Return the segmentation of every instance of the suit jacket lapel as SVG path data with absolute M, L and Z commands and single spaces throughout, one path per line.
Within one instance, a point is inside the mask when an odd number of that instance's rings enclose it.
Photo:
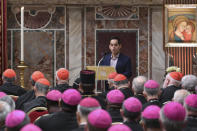
M 111 56 L 111 54 L 107 55 L 109 56 L 105 56 L 107 57 L 107 61 L 106 65 L 110 66 Z
M 116 66 L 116 72 L 119 66 L 120 66 L 121 60 L 121 54 L 120 52 L 118 59 Z

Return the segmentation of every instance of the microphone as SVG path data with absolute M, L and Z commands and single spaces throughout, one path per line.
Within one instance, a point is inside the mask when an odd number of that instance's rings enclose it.
M 105 52 L 103 56 L 99 61 L 97 65 L 98 66 L 100 66 L 101 61 L 103 60 L 108 53 L 109 52 Z

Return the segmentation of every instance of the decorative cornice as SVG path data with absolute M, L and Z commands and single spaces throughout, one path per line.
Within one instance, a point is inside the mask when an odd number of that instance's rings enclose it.
M 31 6 L 26 6 L 24 9 L 24 27 L 27 28 L 34 29 L 43 28 L 47 26 L 50 22 L 53 14 L 55 11 L 55 7 L 48 6 L 50 7 L 44 6 L 39 6 L 35 7 Z M 20 27 L 21 14 L 20 10 L 20 6 L 12 6 L 11 11 L 12 9 L 12 11 L 15 16 L 15 18 L 17 22 L 19 25 Z
M 29 5 L 43 5 L 41 4 L 45 5 L 47 4 L 64 5 L 69 5 L 67 4 L 72 5 L 159 5 L 163 4 L 163 0 L 7 0 L 7 3 L 10 5 L 17 4 L 22 5 L 20 4 Z
M 130 6 L 122 6 L 116 5 L 114 6 L 97 6 L 95 11 L 96 14 L 95 18 L 98 20 L 109 20 L 113 19 L 120 20 L 137 20 L 139 17 L 139 11 L 138 7 Z

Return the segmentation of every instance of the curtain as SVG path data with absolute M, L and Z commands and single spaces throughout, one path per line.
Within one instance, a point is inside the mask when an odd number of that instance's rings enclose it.
M 7 55 L 7 0 L 0 0 L 0 8 L 1 6 L 0 13 L 0 37 L 1 35 L 0 40 L 0 83 L 2 83 L 2 75 L 3 71 L 7 68 L 7 61 L 8 63 Z

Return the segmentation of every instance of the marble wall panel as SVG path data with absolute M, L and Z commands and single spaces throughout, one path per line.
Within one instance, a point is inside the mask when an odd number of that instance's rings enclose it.
M 25 71 L 25 87 L 28 89 L 32 88 L 31 87 L 31 85 L 29 81 L 31 79 L 29 79 L 33 71 L 39 70 L 44 73 L 46 78 L 50 81 L 51 84 L 53 84 L 53 60 L 53 32 L 25 32 L 24 35 L 24 59 L 25 63 L 28 67 Z M 20 32 L 14 32 L 13 38 L 14 42 L 14 68 L 18 73 L 16 74 L 19 74 L 19 70 L 17 68 L 18 65 L 20 60 Z
M 139 75 L 143 75 L 148 76 L 148 15 L 149 17 L 148 11 L 148 7 L 142 7 L 138 8 L 140 9 L 139 13 L 140 19 L 138 20 L 95 20 L 95 16 L 94 15 L 95 11 L 93 7 L 87 7 L 86 10 L 86 33 L 87 37 L 86 38 L 87 42 L 86 46 L 87 45 L 86 59 L 87 65 L 94 65 L 95 63 L 95 53 L 94 51 L 96 47 L 95 46 L 95 35 L 94 33 L 96 29 L 119 29 L 123 30 L 130 29 L 139 29 L 139 63 L 136 63 L 140 66 L 137 68 L 141 70 L 139 70 Z
M 165 71 L 165 54 L 163 50 L 163 43 L 162 26 L 162 9 L 153 11 L 152 14 L 152 79 L 153 79 L 162 84 L 163 82 L 163 78 Z
M 56 31 L 56 70 L 60 68 L 66 67 L 65 66 L 65 45 L 64 41 L 65 43 L 64 31 Z
M 69 82 L 71 85 L 78 76 L 79 78 L 79 72 L 81 71 L 82 63 L 82 9 L 80 8 L 69 8 L 69 42 L 69 68 L 70 78 Z
M 15 16 L 11 9 L 11 6 L 8 6 L 7 9 L 7 21 L 8 19 L 7 26 L 9 28 L 20 28 L 20 26 L 17 22 L 15 18 Z
M 56 7 L 55 11 L 51 20 L 49 24 L 46 28 L 53 29 L 64 29 L 65 21 L 65 8 L 63 7 Z
M 29 66 L 26 72 L 26 78 L 29 78 L 31 73 L 35 70 L 39 69 L 46 74 L 47 78 L 53 83 L 53 75 L 54 71 L 53 66 L 56 64 L 56 68 L 64 67 L 65 62 L 65 58 L 69 55 L 68 60 L 69 69 L 74 69 L 74 72 L 71 71 L 71 78 L 77 72 L 81 69 L 82 59 L 82 54 L 83 50 L 82 45 L 83 38 L 82 37 L 82 32 L 85 32 L 85 44 L 86 48 L 85 57 L 86 61 L 85 65 L 95 65 L 95 47 L 96 49 L 95 40 L 96 39 L 95 32 L 96 29 L 119 29 L 123 30 L 132 29 L 139 30 L 139 48 L 139 56 L 137 56 L 139 60 L 138 67 L 140 75 L 148 76 L 148 16 L 149 18 L 148 9 L 150 7 L 139 7 L 139 20 L 95 20 L 95 7 L 92 6 L 88 7 L 84 7 L 85 11 L 85 15 L 84 22 L 82 16 L 83 9 L 79 9 L 76 5 L 77 8 L 69 8 L 67 16 L 65 13 L 65 7 L 57 7 L 52 19 L 48 26 L 46 27 L 47 31 L 43 33 L 41 29 L 37 32 L 30 31 L 25 33 L 25 41 L 31 45 L 31 50 L 30 46 L 26 47 L 25 60 Z M 14 31 L 13 39 L 14 45 L 14 68 L 16 69 L 17 64 L 19 63 L 20 55 L 20 35 L 19 31 Z M 16 21 L 14 16 L 9 7 L 8 9 L 8 29 L 20 28 Z M 68 18 L 68 28 L 69 32 L 67 37 L 65 39 L 65 19 L 66 15 Z M 34 50 L 40 49 L 40 47 L 48 50 L 43 52 L 34 54 Z M 55 64 L 53 59 L 54 45 L 56 43 L 56 62 Z M 68 51 L 66 56 L 65 54 L 65 41 L 68 42 L 69 54 Z M 55 43 L 53 39 L 55 31 L 56 33 L 56 41 Z M 43 47 L 43 43 L 47 47 Z M 76 51 L 76 48 L 81 49 Z M 50 31 L 47 29 L 53 29 Z M 29 37 L 33 35 L 35 37 Z M 31 57 L 35 55 L 35 58 Z M 72 60 L 74 56 L 75 60 Z M 28 62 L 32 60 L 34 62 Z M 28 83 L 27 79 L 25 83 Z M 8 43 L 10 44 L 11 39 Z M 28 84 L 29 88 L 31 86 Z M 85 25 L 82 23 L 85 22 Z M 40 58 L 36 58 L 39 56 Z
M 64 29 L 64 24 L 65 16 L 64 12 L 65 13 L 64 9 L 66 8 L 63 7 L 57 7 L 53 10 L 56 12 L 52 13 L 52 18 L 48 21 L 47 25 L 48 24 L 45 28 L 52 29 Z M 20 28 L 20 26 L 17 22 L 14 12 L 16 10 L 13 10 L 11 6 L 8 5 L 8 10 L 7 8 L 8 14 L 7 18 L 9 22 L 8 23 L 8 28 Z M 33 25 L 31 26 L 38 26 L 39 28 L 39 23 L 40 25 L 39 21 L 41 22 L 43 22 L 38 19 L 39 20 L 34 19 L 36 20 L 32 21 L 34 23 L 30 23 Z M 25 20 L 26 16 L 24 19 L 25 22 L 26 18 Z
M 144 75 L 148 77 L 148 30 L 149 32 L 148 27 L 148 16 L 149 18 L 148 9 L 149 8 L 143 7 L 140 8 L 139 17 L 140 15 L 139 24 L 139 28 L 138 26 L 139 30 L 139 65 L 138 63 L 139 67 L 139 75 Z
M 158 5 L 158 4 L 160 5 L 164 2 L 161 0 L 139 0 L 141 1 L 137 0 L 120 0 L 122 1 L 118 0 L 50 0 L 52 1 L 46 0 L 8 0 L 8 3 L 11 4 L 19 4 L 17 3 L 26 4 L 30 4 L 34 5 L 32 4 L 39 5 L 37 4 L 43 5 L 43 4 L 47 5 L 45 4 L 51 5 L 55 4 L 60 5 L 70 5 L 68 4 L 75 5 L 82 5 L 80 4 L 89 5 L 87 4 L 94 5 L 111 5 L 113 3 L 115 5 L 134 5 L 132 4 L 141 5 Z
M 86 32 L 86 63 L 87 67 L 89 65 L 95 65 L 95 47 L 96 49 L 95 42 L 95 8 L 93 7 L 87 7 L 86 10 L 86 30 L 85 28 Z
M 11 56 L 12 58 L 11 53 L 12 55 L 11 48 L 11 44 L 9 44 L 7 45 L 7 49 L 8 55 L 7 53 L 8 61 L 8 68 L 11 68 Z M 8 31 L 7 34 L 7 39 L 8 43 L 11 43 L 12 38 L 11 35 L 11 31 Z

